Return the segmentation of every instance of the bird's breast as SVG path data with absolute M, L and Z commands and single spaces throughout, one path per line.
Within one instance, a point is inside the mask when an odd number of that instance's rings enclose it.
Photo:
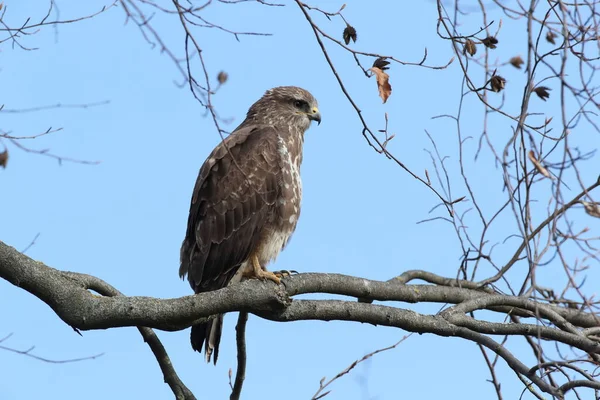
M 300 166 L 302 159 L 302 144 L 294 140 L 290 140 L 286 141 L 279 137 L 278 148 L 280 157 L 281 173 L 279 184 L 279 194 L 277 202 L 278 213 L 280 217 L 280 228 L 285 231 L 293 232 L 296 226 L 299 215 L 302 195 L 302 183 L 300 175 Z
M 272 229 L 266 229 L 258 251 L 258 256 L 260 263 L 264 268 L 270 261 L 275 260 L 281 251 L 285 246 L 293 231 L 286 229 L 270 228 Z
M 302 194 L 302 184 L 300 174 L 300 166 L 302 158 L 302 143 L 291 140 L 284 140 L 280 137 L 278 140 L 278 152 L 280 169 L 278 183 L 278 194 L 274 209 L 275 218 L 265 230 L 259 257 L 263 265 L 276 258 L 279 253 L 286 245 L 295 230 L 300 213 L 300 206 Z

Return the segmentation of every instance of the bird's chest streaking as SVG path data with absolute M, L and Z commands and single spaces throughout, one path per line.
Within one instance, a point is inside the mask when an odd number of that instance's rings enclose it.
M 278 195 L 274 206 L 276 218 L 271 222 L 264 232 L 265 238 L 259 252 L 259 258 L 262 265 L 274 260 L 286 245 L 296 227 L 300 212 L 302 193 L 302 184 L 300 174 L 300 167 L 302 160 L 302 150 L 303 138 L 300 134 L 289 137 L 278 137 L 277 144 L 278 159 L 281 169 L 280 179 L 278 183 Z

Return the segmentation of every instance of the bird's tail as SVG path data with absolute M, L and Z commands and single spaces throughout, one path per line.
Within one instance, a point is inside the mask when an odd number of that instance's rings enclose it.
M 196 351 L 201 352 L 204 345 L 206 362 L 210 362 L 212 356 L 214 364 L 216 365 L 219 351 L 219 345 L 221 338 L 224 314 L 219 314 L 212 317 L 207 322 L 194 325 L 191 328 L 191 342 L 192 348 Z

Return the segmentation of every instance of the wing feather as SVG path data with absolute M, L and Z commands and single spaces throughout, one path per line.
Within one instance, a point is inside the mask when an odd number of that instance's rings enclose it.
M 190 207 L 187 231 L 182 246 L 181 254 L 180 277 L 187 275 L 193 289 L 197 292 L 212 290 L 224 287 L 258 244 L 263 227 L 274 218 L 276 200 L 278 193 L 278 181 L 277 132 L 270 126 L 249 126 L 237 130 L 216 147 L 201 168 L 194 190 Z

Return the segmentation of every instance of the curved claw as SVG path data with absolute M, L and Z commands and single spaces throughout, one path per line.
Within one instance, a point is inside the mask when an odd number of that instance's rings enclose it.
M 282 270 L 278 271 L 273 271 L 273 274 L 281 279 L 295 274 L 298 274 L 299 272 L 295 270 Z

